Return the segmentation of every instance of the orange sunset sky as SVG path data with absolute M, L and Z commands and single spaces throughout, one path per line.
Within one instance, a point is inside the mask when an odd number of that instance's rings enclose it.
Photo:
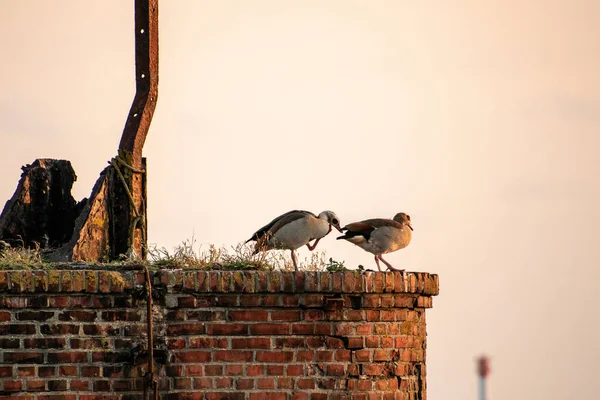
M 441 292 L 428 312 L 427 380 L 429 400 L 467 400 L 476 398 L 475 357 L 484 351 L 491 356 L 490 399 L 531 400 L 598 399 L 600 302 L 596 293 L 600 278 L 600 0 L 323 1 L 205 1 L 179 0 L 160 3 L 160 77 L 158 105 L 143 152 L 149 163 L 149 241 L 169 249 L 194 234 L 198 244 L 235 245 L 281 212 L 296 208 L 336 211 L 343 224 L 360 219 L 391 216 L 401 211 L 411 214 L 414 230 L 412 245 L 385 258 L 397 267 L 440 274 Z M 11 197 L 20 175 L 20 166 L 42 157 L 70 159 L 78 176 L 73 196 L 85 198 L 107 161 L 114 156 L 134 93 L 133 1 L 0 0 L 0 202 Z M 317 247 L 348 266 L 375 268 L 372 255 L 329 235 Z M 301 259 L 309 255 L 305 247 L 299 254 Z

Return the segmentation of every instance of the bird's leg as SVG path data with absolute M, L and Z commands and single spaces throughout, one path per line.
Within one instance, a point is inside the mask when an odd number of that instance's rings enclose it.
M 393 271 L 404 272 L 404 269 L 400 270 L 392 266 L 390 263 L 383 259 L 381 255 L 378 255 L 379 259 L 389 268 L 389 270 Z
M 379 271 L 381 272 L 381 269 L 378 256 L 376 255 L 375 256 L 376 265 L 377 265 Z
M 295 271 L 297 272 L 298 270 L 297 258 L 294 250 L 291 250 L 292 259 Z
M 318 240 L 317 238 L 311 247 L 310 242 L 309 242 L 305 245 L 310 249 L 308 250 L 313 251 L 316 247 L 319 241 L 320 241 L 320 237 Z

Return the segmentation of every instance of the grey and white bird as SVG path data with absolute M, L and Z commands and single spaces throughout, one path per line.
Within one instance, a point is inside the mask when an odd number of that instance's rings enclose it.
M 331 211 L 323 211 L 318 216 L 310 212 L 301 210 L 293 210 L 279 216 L 255 232 L 246 242 L 256 241 L 254 254 L 263 251 L 274 249 L 287 249 L 291 251 L 292 259 L 295 270 L 298 270 L 297 258 L 295 250 L 305 245 L 312 251 L 317 245 L 320 239 L 326 236 L 335 227 L 338 231 L 342 232 L 339 219 L 335 213 Z M 310 242 L 311 240 L 316 240 L 311 246 Z
M 390 270 L 403 272 L 404 269 L 400 270 L 395 268 L 389 263 L 382 258 L 382 254 L 386 254 L 406 247 L 410 243 L 413 229 L 411 225 L 410 215 L 404 213 L 398 213 L 391 219 L 370 219 L 358 222 L 351 223 L 343 227 L 344 235 L 336 238 L 339 239 L 344 239 L 375 255 L 375 261 L 380 272 L 382 270 L 378 261 L 382 261 Z

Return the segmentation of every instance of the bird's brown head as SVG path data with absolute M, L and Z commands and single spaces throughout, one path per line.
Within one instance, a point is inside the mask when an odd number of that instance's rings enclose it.
M 324 211 L 319 214 L 318 218 L 327 221 L 330 225 L 334 227 L 340 232 L 342 232 L 340 224 L 340 221 L 336 214 L 332 211 Z
M 393 220 L 402 224 L 409 227 L 412 231 L 413 229 L 411 225 L 411 220 L 409 215 L 405 213 L 401 212 L 399 213 L 398 213 L 394 216 Z

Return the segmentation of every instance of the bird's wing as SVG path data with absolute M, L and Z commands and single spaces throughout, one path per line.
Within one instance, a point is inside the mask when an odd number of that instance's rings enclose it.
M 342 230 L 347 232 L 343 235 L 336 238 L 338 239 L 347 239 L 358 236 L 362 236 L 368 240 L 371 234 L 376 228 L 371 222 L 373 220 L 367 220 L 363 221 L 351 223 L 343 227 Z
M 246 242 L 257 240 L 261 239 L 268 231 L 273 234 L 283 226 L 293 221 L 310 215 L 316 218 L 316 215 L 308 211 L 298 210 L 292 210 L 277 217 L 267 224 L 255 232 Z

